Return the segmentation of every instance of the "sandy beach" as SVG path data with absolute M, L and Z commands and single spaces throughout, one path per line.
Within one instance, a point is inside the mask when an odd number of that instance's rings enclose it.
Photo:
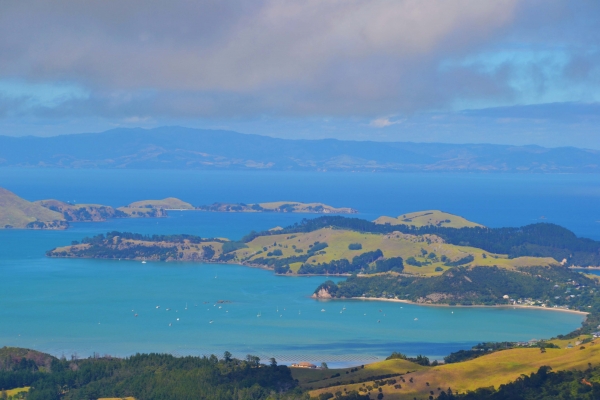
M 407 300 L 396 299 L 364 297 L 353 297 L 354 300 L 377 301 L 397 302 L 402 303 L 410 304 L 420 306 L 443 307 L 481 308 L 519 308 L 541 310 L 558 311 L 584 315 L 588 315 L 589 312 L 560 308 L 540 307 L 536 306 L 522 305 L 496 305 L 492 306 L 480 305 L 472 305 L 468 306 L 460 305 L 455 305 L 451 306 L 447 304 L 436 304 L 418 303 Z

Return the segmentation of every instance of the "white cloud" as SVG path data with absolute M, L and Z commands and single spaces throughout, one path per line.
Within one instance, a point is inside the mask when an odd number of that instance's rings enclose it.
M 403 120 L 400 120 L 392 121 L 388 118 L 379 118 L 372 120 L 369 124 L 369 126 L 377 128 L 383 128 L 394 125 L 399 124 L 403 122 Z

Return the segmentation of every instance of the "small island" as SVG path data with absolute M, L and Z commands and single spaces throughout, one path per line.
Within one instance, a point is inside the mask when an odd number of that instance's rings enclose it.
M 321 203 L 306 203 L 283 201 L 278 202 L 254 203 L 249 204 L 239 203 L 215 203 L 211 205 L 198 206 L 197 209 L 202 211 L 223 212 L 269 212 L 292 213 L 304 213 L 327 214 L 355 214 L 359 212 L 352 208 L 345 207 L 341 208 L 337 208 Z

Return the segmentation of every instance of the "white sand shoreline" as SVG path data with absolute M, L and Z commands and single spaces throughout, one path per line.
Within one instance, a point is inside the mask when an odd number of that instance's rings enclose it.
M 579 314 L 588 316 L 589 312 L 561 308 L 543 307 L 523 305 L 495 305 L 491 306 L 483 305 L 471 305 L 467 306 L 461 305 L 455 305 L 451 306 L 447 304 L 436 304 L 418 303 L 407 300 L 397 299 L 378 298 L 368 297 L 354 297 L 352 298 L 348 298 L 345 300 L 354 300 L 377 301 L 397 302 L 402 303 L 415 305 L 420 306 L 443 307 L 451 307 L 474 308 L 517 308 L 541 310 L 558 311 Z M 330 299 L 333 300 L 338 300 L 336 299 Z

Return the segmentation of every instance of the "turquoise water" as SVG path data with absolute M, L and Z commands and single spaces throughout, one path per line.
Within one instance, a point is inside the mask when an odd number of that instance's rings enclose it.
M 141 352 L 168 352 L 176 354 L 220 354 L 227 350 L 241 357 L 249 353 L 286 362 L 306 360 L 336 364 L 373 361 L 397 350 L 413 355 L 421 353 L 437 358 L 484 340 L 528 340 L 569 332 L 581 324 L 581 315 L 559 312 L 505 308 L 469 308 L 429 307 L 386 302 L 348 301 L 316 301 L 309 297 L 324 277 L 279 277 L 268 271 L 239 266 L 190 263 L 146 263 L 122 261 L 45 259 L 44 251 L 83 237 L 114 230 L 148 233 L 181 233 L 238 238 L 250 231 L 292 224 L 307 215 L 202 213 L 173 211 L 167 219 L 112 220 L 104 223 L 80 223 L 65 231 L 0 231 L 0 322 L 0 345 L 28 347 L 56 354 L 88 356 L 94 352 L 121 356 Z M 118 205 L 145 198 L 159 198 L 173 195 L 198 204 L 226 201 L 248 202 L 281 199 L 316 201 L 359 208 L 364 218 L 436 207 L 492 226 L 517 225 L 533 222 L 541 215 L 554 222 L 562 221 L 580 235 L 598 238 L 598 178 L 594 176 L 522 175 L 455 175 L 413 174 L 409 175 L 299 174 L 151 171 L 0 170 L 0 184 L 29 199 L 52 198 Z M 231 303 L 216 304 L 221 299 Z

